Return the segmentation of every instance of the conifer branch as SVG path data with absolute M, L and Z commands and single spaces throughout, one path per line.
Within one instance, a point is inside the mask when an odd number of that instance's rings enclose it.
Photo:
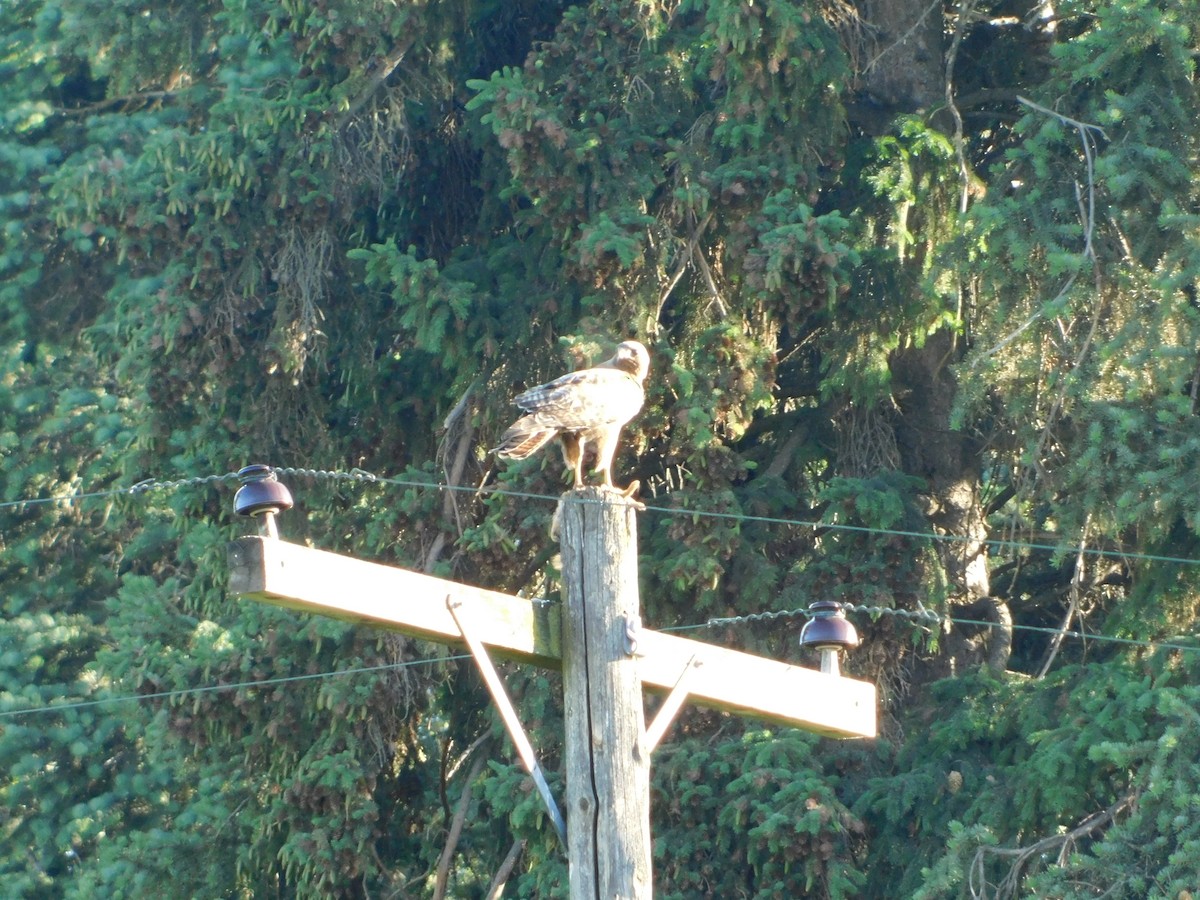
M 1085 205 L 1081 196 L 1077 199 L 1081 207 L 1081 216 L 1084 220 L 1084 247 L 1080 255 L 1096 264 L 1096 259 L 1093 244 L 1095 221 L 1095 193 L 1092 131 L 1107 139 L 1107 135 L 1100 126 L 1074 119 L 1017 95 L 1018 101 L 1034 110 L 1053 117 L 1076 128 L 1079 133 L 1086 162 L 1087 180 L 1087 200 Z M 1043 308 L 1034 311 L 1024 322 L 990 349 L 978 355 L 971 364 L 969 371 L 974 371 L 981 362 L 994 356 L 1010 344 L 1043 316 Z M 1074 285 L 1078 277 L 1078 272 L 1072 272 L 1049 305 L 1052 306 L 1065 297 Z

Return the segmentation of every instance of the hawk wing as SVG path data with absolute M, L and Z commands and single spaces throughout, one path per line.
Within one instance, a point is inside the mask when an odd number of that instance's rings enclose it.
M 516 397 L 514 402 L 525 414 L 507 429 L 495 451 L 498 456 L 517 459 L 526 458 L 562 432 L 572 433 L 598 428 L 618 429 L 636 415 L 645 400 L 642 386 L 629 374 L 615 368 L 594 368 L 565 375 L 549 383 L 532 388 Z
M 618 369 L 598 367 L 568 374 L 546 384 L 530 389 L 515 398 L 514 403 L 537 424 L 562 430 L 576 430 L 606 424 L 625 425 L 641 408 L 645 398 L 642 386 L 629 374 Z

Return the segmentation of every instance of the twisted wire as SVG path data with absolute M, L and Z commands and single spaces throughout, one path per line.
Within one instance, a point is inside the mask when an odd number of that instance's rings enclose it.
M 962 535 L 937 533 L 755 515 L 709 510 L 666 507 L 642 504 L 644 510 L 668 515 L 685 516 L 868 534 L 952 543 L 970 541 L 993 548 L 1061 553 L 1065 548 L 1056 545 L 1007 539 L 973 538 Z M 390 485 L 400 487 L 501 495 L 514 498 L 558 502 L 560 497 L 496 487 L 482 487 L 410 480 L 381 476 L 356 467 L 348 471 L 289 467 L 268 467 L 276 474 L 327 480 Z M 236 472 L 171 480 L 149 479 L 128 487 L 56 497 L 44 497 L 0 502 L 0 509 L 52 503 L 71 503 L 91 498 L 141 494 L 239 479 Z M 1088 547 L 1083 551 L 1086 556 L 1185 565 L 1199 565 L 1200 559 Z M 580 498 L 579 502 L 604 502 Z M 880 609 L 881 614 L 897 614 Z
M 811 618 L 816 614 L 810 609 L 805 607 L 786 610 L 769 611 L 738 616 L 710 618 L 699 627 L 715 627 L 753 622 L 768 621 L 784 618 L 806 617 Z M 862 613 L 874 616 L 882 615 L 908 619 L 920 622 L 939 623 L 947 618 L 929 610 L 909 610 L 887 607 L 842 603 L 840 608 L 844 611 Z

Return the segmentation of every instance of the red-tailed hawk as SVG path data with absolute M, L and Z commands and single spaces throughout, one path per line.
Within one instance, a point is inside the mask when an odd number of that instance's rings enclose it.
M 621 428 L 639 412 L 644 402 L 643 385 L 649 369 L 649 356 L 645 347 L 638 341 L 627 341 L 620 344 L 611 358 L 595 367 L 568 374 L 524 392 L 513 401 L 525 414 L 506 430 L 494 452 L 502 458 L 525 459 L 556 437 L 560 440 L 564 462 L 573 469 L 575 489 L 584 487 L 583 469 L 587 460 L 594 460 L 593 471 L 602 473 L 604 487 L 616 490 L 612 482 L 611 467 Z M 623 492 L 627 495 L 637 488 L 636 483 Z

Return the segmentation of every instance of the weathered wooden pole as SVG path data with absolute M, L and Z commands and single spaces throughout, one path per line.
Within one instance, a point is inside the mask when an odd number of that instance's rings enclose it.
M 562 657 L 565 715 L 566 808 L 571 900 L 649 900 L 652 896 L 649 771 L 650 753 L 646 745 L 641 680 L 629 643 L 630 625 L 639 621 L 636 519 L 632 504 L 593 488 L 565 495 L 560 505 L 560 539 L 564 592 Z

